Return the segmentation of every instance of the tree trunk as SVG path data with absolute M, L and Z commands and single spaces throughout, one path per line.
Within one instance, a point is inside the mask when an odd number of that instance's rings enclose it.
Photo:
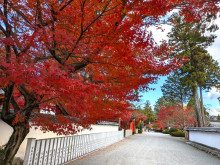
M 186 126 L 185 122 L 185 119 L 184 106 L 182 101 L 182 109 L 183 121 L 183 129 L 185 129 L 185 124 Z
M 198 89 L 197 82 L 194 83 L 195 86 L 193 88 L 193 93 L 195 104 L 196 113 L 197 117 L 198 127 L 203 127 L 202 116 L 201 117 L 200 104 L 198 94 Z
M 185 129 L 185 116 L 184 109 L 183 96 L 182 91 L 181 94 L 181 102 L 182 106 L 181 104 L 182 108 L 182 112 L 183 122 L 183 129 Z
M 19 148 L 21 144 L 25 138 L 26 136 L 29 132 L 29 127 L 28 129 L 25 123 L 19 123 L 13 127 L 13 132 L 8 142 L 5 147 L 3 152 L 0 156 L 0 165 L 10 165 L 12 163 L 13 159 Z
M 200 87 L 200 92 L 201 106 L 201 111 L 203 122 L 203 126 L 205 126 L 206 125 L 205 114 L 203 106 L 203 100 L 202 91 L 202 87 Z

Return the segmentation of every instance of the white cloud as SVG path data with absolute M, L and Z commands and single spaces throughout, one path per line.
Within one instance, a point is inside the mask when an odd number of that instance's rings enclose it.
M 149 27 L 148 30 L 151 31 L 152 31 L 153 37 L 158 44 L 161 44 L 159 43 L 163 40 L 168 40 L 167 34 L 170 32 L 172 27 L 169 25 L 162 25 L 162 27 L 161 25 L 162 29 L 160 29 L 154 26 Z
M 218 37 L 214 40 L 216 41 L 209 47 L 207 49 L 210 54 L 213 58 L 214 59 L 220 64 L 220 19 L 219 17 L 215 22 L 218 26 L 219 27 L 219 31 L 218 29 L 214 34 Z
M 208 110 L 210 116 L 217 116 L 219 114 L 220 116 L 220 106 L 215 109 Z
M 214 88 L 210 88 L 212 89 L 208 92 L 206 97 L 204 98 L 207 99 L 213 100 L 218 98 L 219 96 L 220 98 L 220 91 L 218 90 L 216 89 L 218 88 L 212 87 Z
M 218 30 L 214 33 L 217 37 L 212 45 L 207 48 L 207 50 L 213 58 L 215 60 L 219 62 L 220 65 L 220 18 L 219 18 L 214 22 L 219 26 L 219 30 Z M 164 24 L 165 25 L 161 25 L 161 26 L 163 30 L 160 29 L 154 26 L 149 27 L 148 30 L 151 31 L 152 31 L 153 36 L 155 40 L 159 45 L 162 40 L 168 40 L 167 34 L 171 31 L 172 26 Z
M 140 108 L 144 109 L 146 105 L 147 104 L 143 104 L 139 105 L 140 107 Z M 154 108 L 154 105 L 149 105 L 149 107 Z
M 149 106 L 154 108 L 155 105 L 151 105 Z

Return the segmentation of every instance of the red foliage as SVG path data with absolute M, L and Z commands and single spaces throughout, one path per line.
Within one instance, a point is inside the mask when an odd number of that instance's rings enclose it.
M 24 122 L 26 117 L 27 116 L 22 116 L 20 113 L 20 111 L 18 111 L 12 123 L 12 125 L 14 125 L 20 122 Z
M 141 123 L 140 122 L 147 120 L 148 117 L 142 113 L 137 113 L 139 112 L 135 111 L 134 110 L 133 115 L 135 119 L 136 126 L 137 126 Z
M 193 126 L 196 122 L 197 121 L 196 118 L 195 111 L 190 107 L 185 108 L 183 114 L 182 106 L 179 104 L 174 105 L 176 106 L 164 107 L 159 111 L 158 116 L 156 122 L 157 128 L 161 128 L 163 130 L 166 128 L 170 127 L 180 129 L 184 128 L 184 120 L 185 122 L 185 127 Z
M 158 75 L 165 75 L 178 68 L 180 64 L 178 60 L 169 58 L 172 48 L 165 42 L 159 46 L 154 42 L 151 32 L 147 31 L 148 27 L 157 22 L 170 11 L 179 5 L 181 14 L 185 16 L 189 21 L 199 18 L 207 12 L 215 13 L 219 10 L 215 0 L 206 1 L 204 0 L 154 0 L 146 1 L 138 0 L 130 1 L 114 0 L 108 1 L 92 0 L 88 1 L 84 0 L 67 0 L 59 1 L 55 0 L 45 1 L 40 0 L 36 1 L 30 0 L 12 0 L 4 4 L 4 14 L 0 13 L 0 37 L 0 86 L 2 89 L 13 84 L 13 96 L 18 105 L 21 116 L 15 115 L 14 119 L 15 123 L 22 120 L 31 112 L 32 116 L 31 120 L 34 126 L 42 126 L 42 130 L 47 131 L 49 130 L 60 133 L 74 133 L 81 127 L 88 128 L 90 123 L 91 124 L 101 120 L 112 120 L 116 121 L 120 118 L 125 119 L 130 115 L 129 105 L 128 101 L 139 100 L 134 90 L 146 91 L 148 84 L 154 82 Z M 47 115 L 38 113 L 42 110 L 56 113 L 56 115 Z M 65 109 L 66 116 L 62 113 L 61 109 Z M 6 119 L 7 113 L 1 116 Z M 70 123 L 75 122 L 74 128 Z M 5 106 L 2 111 L 7 111 Z M 27 116 L 26 120 L 31 119 Z M 3 8 L 2 2 L 0 7 Z M 11 94 L 6 92 L 6 95 Z

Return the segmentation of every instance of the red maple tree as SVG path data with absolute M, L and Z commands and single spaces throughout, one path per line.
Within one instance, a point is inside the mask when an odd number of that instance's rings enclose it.
M 149 118 L 149 117 L 144 114 L 140 112 L 137 111 L 139 110 L 135 110 L 132 114 L 132 118 L 136 120 L 134 120 L 135 122 L 135 126 L 137 127 L 141 124 L 143 124 L 141 123 Z
M 101 120 L 115 120 L 130 113 L 128 109 L 129 105 L 128 101 L 138 100 L 137 94 L 133 91 L 138 90 L 147 90 L 147 84 L 153 83 L 158 75 L 165 75 L 179 66 L 177 59 L 168 59 L 171 49 L 164 41 L 160 46 L 156 44 L 147 28 L 151 25 L 159 23 L 161 18 L 174 8 L 179 6 L 181 14 L 189 21 L 198 19 L 208 12 L 213 14 L 218 11 L 217 0 L 203 0 L 152 0 L 148 1 L 138 0 L 129 1 L 125 0 L 45 0 L 1 0 L 0 8 L 0 86 L 4 93 L 3 106 L 0 118 L 14 129 L 14 131 L 5 147 L 0 159 L 1 164 L 6 164 L 11 162 L 19 147 L 29 131 L 29 125 L 38 126 L 44 131 L 52 131 L 62 134 L 71 134 L 79 130 L 79 125 L 86 129 L 91 124 Z
M 169 106 L 161 107 L 163 108 L 159 111 L 158 116 L 156 121 L 157 129 L 159 129 L 164 130 L 164 129 L 169 127 L 178 129 L 182 129 L 185 127 L 194 126 L 196 123 L 197 122 L 196 117 L 195 110 L 190 107 L 188 107 L 184 108 L 184 113 L 180 104 L 176 104 L 173 106 Z

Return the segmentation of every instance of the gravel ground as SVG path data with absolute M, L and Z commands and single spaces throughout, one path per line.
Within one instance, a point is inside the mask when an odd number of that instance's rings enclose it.
M 106 148 L 96 151 L 69 163 L 66 165 L 220 165 L 220 159 L 217 158 L 202 151 L 198 150 L 191 146 L 186 144 L 184 138 L 170 137 L 172 136 L 164 134 L 151 132 L 150 133 L 138 134 L 129 137 L 125 139 Z

